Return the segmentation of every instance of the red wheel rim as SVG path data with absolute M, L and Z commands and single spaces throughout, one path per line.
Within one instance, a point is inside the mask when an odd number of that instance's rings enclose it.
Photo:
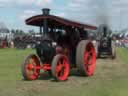
M 69 72 L 69 64 L 68 59 L 64 56 L 60 58 L 57 63 L 56 70 L 56 76 L 58 80 L 62 81 L 67 80 Z
M 87 76 L 89 76 L 93 75 L 95 69 L 96 61 L 96 56 L 95 49 L 92 43 L 88 43 L 86 47 L 86 49 L 84 55 L 84 63 L 85 61 L 84 66 Z
M 30 57 L 32 58 L 29 58 L 25 67 L 25 71 L 27 76 L 29 80 L 35 80 L 39 75 L 39 69 L 36 68 L 39 66 L 37 61 L 35 57 Z

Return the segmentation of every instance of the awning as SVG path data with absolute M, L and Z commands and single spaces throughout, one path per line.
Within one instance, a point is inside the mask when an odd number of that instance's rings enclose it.
M 73 21 L 66 19 L 56 16 L 50 15 L 45 15 L 41 14 L 43 15 L 39 15 L 31 17 L 26 20 L 26 24 L 28 25 L 37 26 L 42 26 L 43 28 L 43 22 L 46 18 L 48 22 L 48 26 L 60 27 L 67 26 L 80 28 L 84 28 L 94 30 L 98 29 L 97 28 L 96 26 L 88 25 L 89 24 L 84 24 Z

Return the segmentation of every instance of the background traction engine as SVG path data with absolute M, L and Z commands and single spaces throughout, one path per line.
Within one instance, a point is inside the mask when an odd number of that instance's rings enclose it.
M 77 68 L 79 71 L 81 75 L 88 76 L 92 76 L 94 73 L 96 62 L 96 55 L 95 48 L 93 44 L 90 40 L 84 40 L 88 38 L 83 38 L 81 32 L 84 32 L 84 30 L 79 28 L 83 27 L 83 25 L 78 23 L 73 22 L 57 17 L 49 15 L 48 14 L 49 9 L 43 9 L 44 13 L 39 19 L 38 16 L 34 16 L 34 17 L 29 19 L 26 21 L 28 25 L 33 25 L 38 26 L 38 24 L 42 24 L 44 33 L 42 37 L 42 41 L 36 45 L 36 54 L 31 54 L 28 56 L 27 57 L 22 65 L 22 74 L 25 80 L 36 80 L 40 75 L 40 71 L 42 68 L 43 72 L 48 72 L 55 80 L 60 81 L 64 81 L 68 79 L 69 71 L 70 73 L 70 68 Z M 48 28 L 52 30 L 52 32 L 49 32 Z M 65 21 L 68 25 L 66 28 Z M 62 30 L 58 32 L 55 31 L 58 30 Z M 38 23 L 41 21 L 43 23 Z M 64 30 L 64 34 L 63 32 Z
M 106 57 L 107 56 L 112 58 L 113 60 L 116 56 L 116 52 L 115 43 L 112 38 L 111 33 L 112 35 L 112 32 L 108 26 L 109 25 L 103 24 L 101 25 L 100 25 L 97 31 L 97 40 L 96 38 L 97 42 L 97 46 L 96 51 L 97 57 L 105 56 Z

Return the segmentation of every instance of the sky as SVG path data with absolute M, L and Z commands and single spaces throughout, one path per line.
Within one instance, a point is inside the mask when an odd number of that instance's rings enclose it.
M 128 0 L 0 0 L 0 22 L 4 22 L 6 26 L 10 29 L 14 28 L 15 29 L 20 29 L 27 30 L 34 29 L 34 27 L 29 26 L 25 25 L 25 19 L 38 14 L 42 14 L 41 9 L 44 8 L 50 8 L 51 10 L 51 14 L 63 17 L 69 19 L 87 24 L 96 25 L 94 26 L 99 26 L 99 24 L 107 23 L 113 30 L 119 30 L 126 29 L 128 28 L 128 24 L 127 20 L 128 16 Z

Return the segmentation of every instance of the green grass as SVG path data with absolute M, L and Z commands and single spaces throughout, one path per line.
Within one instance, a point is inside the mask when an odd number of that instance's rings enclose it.
M 121 60 L 126 63 L 128 64 L 128 48 L 118 48 L 117 51 L 118 49 L 118 54 Z
M 33 52 L 32 50 L 24 50 L 26 51 L 22 50 L 10 49 L 3 49 L 5 50 L 0 50 L 0 65 L 1 69 L 0 70 L 0 74 L 2 77 L 0 80 L 13 80 L 11 81 L 15 80 L 19 80 L 20 79 L 20 75 L 22 74 L 19 74 L 20 70 L 18 69 L 20 68 L 23 61 L 26 56 L 27 55 Z
M 43 78 L 35 81 L 26 81 L 22 80 L 21 67 L 21 65 L 24 59 L 27 55 L 31 53 L 35 53 L 35 51 L 30 49 L 28 50 L 7 49 L 0 49 L 0 96 L 128 96 L 128 65 L 127 55 L 128 51 L 125 49 L 119 49 L 121 48 L 117 49 L 118 53 L 117 54 L 117 59 L 113 61 L 114 60 L 98 60 L 97 63 L 96 70 L 95 75 L 89 78 L 87 77 L 74 76 L 70 76 L 68 81 L 64 82 L 54 82 L 50 79 L 46 80 L 43 80 Z
M 33 52 L 32 50 L 27 50 L 23 51 L 25 50 L 9 49 L 0 49 L 0 96 L 9 96 L 7 95 L 11 96 L 10 95 L 14 96 L 15 95 L 16 85 L 16 81 L 21 80 L 21 73 L 20 68 L 23 61 L 23 60 L 27 54 L 29 54 Z

